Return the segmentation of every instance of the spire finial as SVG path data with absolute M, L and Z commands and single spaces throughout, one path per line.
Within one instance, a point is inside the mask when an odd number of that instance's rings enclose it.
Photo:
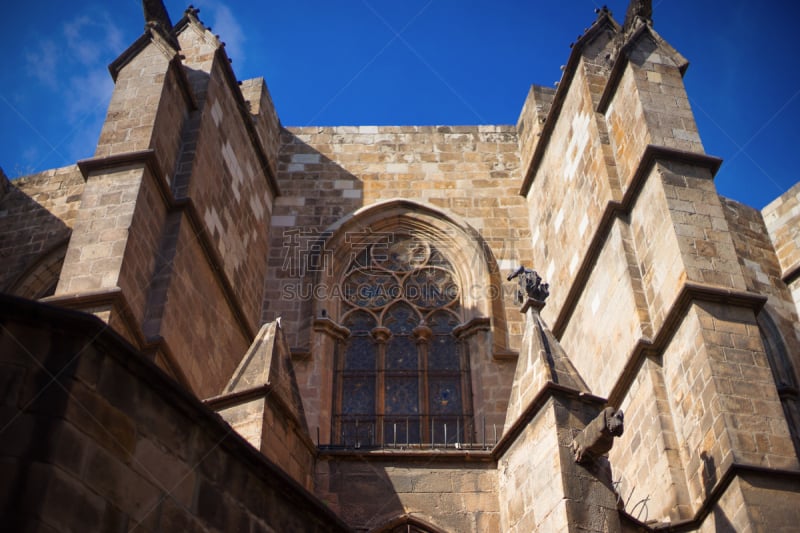
M 172 31 L 172 24 L 165 6 L 162 0 L 143 0 L 143 11 L 146 25 L 150 26 L 151 25 L 159 27 L 166 34 Z
M 611 12 L 607 6 L 608 5 L 604 5 L 600 8 L 597 8 L 593 11 L 598 15 L 598 19 L 603 16 L 606 15 L 611 15 Z
M 638 21 L 648 24 L 652 24 L 652 0 L 631 0 L 628 7 L 623 27 L 623 32 L 627 33 L 636 26 Z

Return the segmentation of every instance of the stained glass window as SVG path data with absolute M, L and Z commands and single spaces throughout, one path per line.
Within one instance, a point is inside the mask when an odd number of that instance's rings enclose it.
M 361 247 L 352 256 L 341 282 L 343 325 L 351 332 L 336 363 L 333 439 L 336 443 L 350 446 L 434 443 L 454 443 L 464 439 L 471 405 L 468 368 L 462 346 L 453 331 L 462 321 L 459 284 L 452 265 L 435 245 L 415 236 L 391 234 L 386 240 Z

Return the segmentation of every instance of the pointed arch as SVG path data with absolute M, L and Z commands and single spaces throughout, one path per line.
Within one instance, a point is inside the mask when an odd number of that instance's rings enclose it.
M 382 523 L 369 531 L 371 533 L 445 533 L 445 531 L 415 516 L 405 514 L 395 517 Z
M 33 261 L 26 269 L 5 291 L 11 294 L 30 299 L 40 299 L 54 294 L 58 283 L 69 241 L 69 237 L 53 246 Z
M 796 454 L 800 457 L 800 390 L 796 370 L 791 359 L 781 332 L 766 307 L 757 316 L 757 321 L 761 338 L 784 412 L 789 430 L 795 449 Z
M 364 251 L 364 246 L 387 234 L 410 234 L 419 238 L 420 242 L 437 243 L 439 250 L 454 268 L 455 281 L 462 291 L 461 298 L 465 322 L 478 318 L 492 318 L 494 343 L 501 349 L 508 348 L 508 333 L 505 329 L 505 309 L 502 299 L 502 285 L 498 264 L 490 248 L 477 231 L 461 218 L 428 204 L 402 199 L 394 199 L 373 204 L 362 208 L 346 216 L 323 232 L 327 237 L 319 248 L 329 254 L 332 263 L 331 268 L 315 273 L 315 285 L 330 288 L 337 287 L 352 259 Z M 322 309 L 330 316 L 339 316 L 338 298 L 326 301 L 314 301 L 316 308 L 308 310 L 315 316 L 320 316 Z M 337 290 L 330 290 L 329 294 L 336 294 Z
M 327 268 L 313 272 L 314 293 L 331 295 L 308 303 L 308 314 L 338 325 L 330 329 L 315 326 L 316 337 L 311 346 L 329 346 L 330 353 L 313 357 L 332 357 L 330 443 L 349 447 L 465 443 L 475 439 L 472 366 L 492 359 L 495 346 L 506 347 L 508 338 L 498 265 L 489 247 L 468 223 L 435 207 L 406 200 L 392 200 L 362 208 L 326 230 L 315 249 L 326 254 Z M 377 320 L 370 332 L 353 330 L 354 319 L 368 315 Z M 338 338 L 329 335 L 328 331 L 344 331 Z

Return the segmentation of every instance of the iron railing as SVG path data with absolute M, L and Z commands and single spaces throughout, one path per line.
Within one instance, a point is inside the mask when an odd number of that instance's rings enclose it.
M 443 448 L 458 449 L 490 449 L 495 445 L 501 435 L 496 425 L 487 426 L 484 418 L 477 428 L 473 416 L 459 415 L 411 415 L 405 416 L 387 415 L 363 416 L 335 415 L 332 422 L 331 444 L 319 445 L 319 434 L 317 440 L 320 449 L 439 449 Z

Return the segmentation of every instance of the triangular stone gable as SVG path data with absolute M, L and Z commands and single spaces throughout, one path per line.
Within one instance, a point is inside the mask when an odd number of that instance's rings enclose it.
M 290 352 L 278 320 L 263 325 L 254 340 L 223 392 L 223 395 L 242 393 L 256 388 L 268 386 L 271 395 L 276 396 L 289 408 L 298 422 L 305 426 L 305 419 L 303 407 L 290 358 Z
M 515 372 L 508 408 L 504 431 L 508 431 L 545 388 L 549 382 L 585 393 L 591 392 L 574 367 L 559 342 L 544 322 L 539 313 L 543 303 L 530 301 L 524 307 L 526 316 L 524 334 Z

